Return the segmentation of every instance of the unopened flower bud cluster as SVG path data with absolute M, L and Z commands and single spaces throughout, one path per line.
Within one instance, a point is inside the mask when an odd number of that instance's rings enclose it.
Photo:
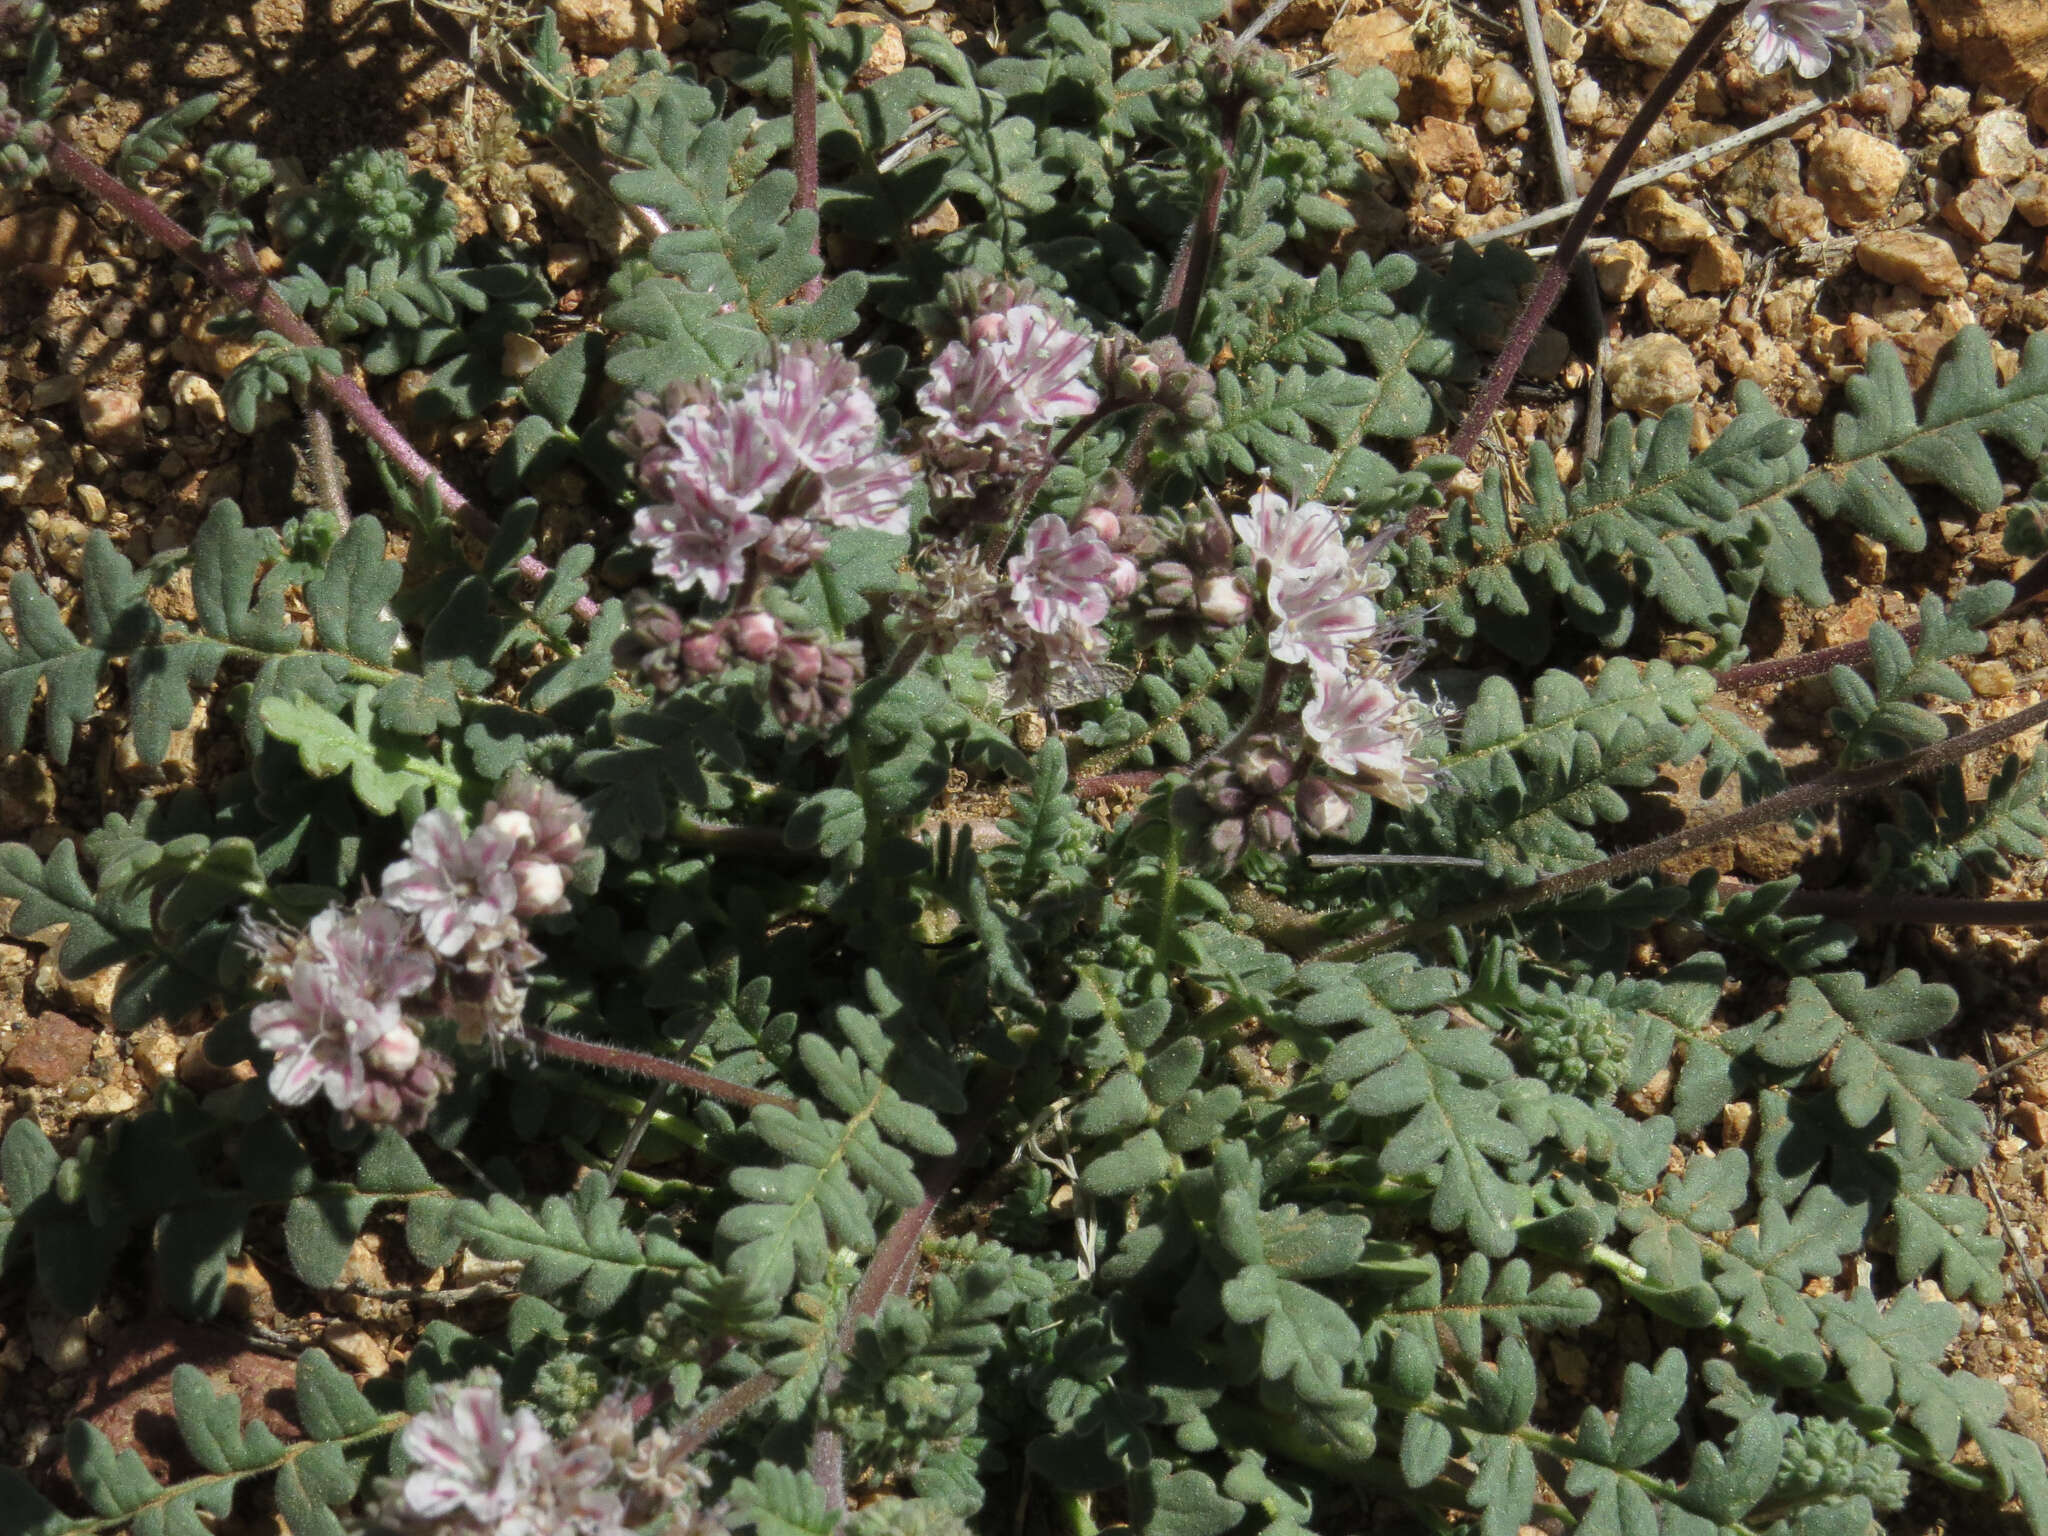
M 497 1375 L 481 1370 L 460 1384 L 436 1384 L 431 1408 L 414 1416 L 399 1437 L 409 1472 L 386 1482 L 371 1518 L 373 1529 L 424 1536 L 622 1536 L 629 1531 L 662 1536 L 723 1536 L 724 1522 L 699 1506 L 710 1477 L 685 1457 L 674 1432 L 657 1425 L 642 1428 L 625 1396 L 611 1395 L 565 1438 L 556 1441 L 530 1407 L 507 1408 Z
M 519 1037 L 530 972 L 542 957 L 526 929 L 531 919 L 567 910 L 570 879 L 585 852 L 588 822 L 580 805 L 552 785 L 521 772 L 509 779 L 469 832 L 449 811 L 429 811 L 415 821 L 403 855 L 383 871 L 381 894 L 323 911 L 300 933 L 244 916 L 244 943 L 258 959 L 258 984 L 286 994 L 253 1010 L 250 1023 L 258 1043 L 276 1057 L 268 1084 L 279 1103 L 298 1106 L 322 1095 L 348 1120 L 416 1130 L 453 1076 L 452 1064 L 422 1040 L 422 1017 L 450 1017 L 465 1043 L 487 1042 L 495 1053 Z

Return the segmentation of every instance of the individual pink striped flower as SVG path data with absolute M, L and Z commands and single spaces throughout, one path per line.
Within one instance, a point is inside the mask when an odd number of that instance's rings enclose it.
M 1074 624 L 1092 628 L 1106 618 L 1113 603 L 1122 601 L 1135 590 L 1140 575 L 1134 562 L 1112 550 L 1092 527 L 1073 528 L 1057 515 L 1045 514 L 1033 521 L 1024 532 L 1021 552 L 1007 562 L 1011 599 L 1027 628 L 1048 635 Z
M 907 531 L 912 474 L 908 463 L 896 454 L 877 450 L 882 420 L 857 366 L 841 353 L 819 345 L 785 351 L 775 366 L 751 379 L 731 408 L 735 413 L 758 417 L 779 446 L 791 480 L 799 473 L 810 476 L 808 514 L 817 521 L 834 527 L 865 527 L 896 534 Z
M 775 525 L 766 518 L 750 512 L 740 512 L 694 497 L 687 500 L 663 502 L 644 507 L 634 514 L 632 538 L 652 552 L 652 569 L 682 593 L 700 587 L 712 600 L 723 600 L 745 575 L 748 552 L 772 533 Z
M 1069 329 L 1038 304 L 1021 303 L 975 315 L 968 323 L 966 339 L 950 342 L 933 361 L 931 377 L 919 390 L 916 403 L 932 420 L 925 429 L 929 441 L 964 445 L 1011 438 L 1032 427 L 1050 427 L 1088 414 L 1098 406 L 1099 395 L 1081 379 L 1092 359 L 1094 343 L 1086 333 Z
M 350 908 L 330 907 L 314 918 L 305 935 L 312 952 L 321 957 L 346 987 L 375 1002 L 398 1002 L 424 992 L 433 985 L 437 968 L 432 954 L 423 945 L 418 928 L 409 916 L 383 901 L 368 898 Z
M 1303 728 L 1327 768 L 1346 776 L 1375 797 L 1403 810 L 1421 804 L 1436 781 L 1439 766 L 1425 754 L 1422 737 L 1434 712 L 1396 679 L 1390 669 L 1382 665 L 1349 675 L 1332 672 L 1317 673 L 1313 696 L 1302 717 Z
M 426 945 L 443 958 L 457 959 L 474 949 L 494 949 L 518 932 L 519 887 L 513 864 L 517 841 L 505 830 L 487 825 L 465 835 L 458 820 L 447 811 L 433 810 L 419 816 L 408 839 L 405 856 L 388 866 L 383 875 L 383 897 L 393 906 L 417 917 Z
M 1344 525 L 1338 515 L 1321 502 L 1309 501 L 1296 504 L 1267 488 L 1250 496 L 1247 513 L 1233 515 L 1230 522 L 1255 560 L 1267 562 L 1276 583 L 1297 582 L 1345 561 Z
M 1813 79 L 1827 72 L 1837 48 L 1851 43 L 1865 30 L 1865 7 L 1857 0 L 1748 0 L 1742 18 L 1750 29 L 1750 57 L 1759 75 L 1772 75 L 1789 62 L 1801 78 Z
M 1354 566 L 1342 563 L 1287 582 L 1276 579 L 1269 583 L 1266 600 L 1274 621 L 1267 637 L 1268 652 L 1274 659 L 1291 664 L 1306 664 L 1318 675 L 1345 672 L 1353 647 L 1370 643 L 1380 634 L 1381 622 L 1373 588 Z
M 408 1072 L 419 1059 L 420 1042 L 394 1000 L 371 1001 L 346 983 L 335 967 L 311 955 L 293 965 L 284 1000 L 258 1005 L 251 1013 L 251 1028 L 257 1042 L 276 1057 L 268 1082 L 273 1098 L 288 1106 L 301 1105 L 322 1094 L 342 1113 L 353 1115 L 374 1074 L 399 1075 Z

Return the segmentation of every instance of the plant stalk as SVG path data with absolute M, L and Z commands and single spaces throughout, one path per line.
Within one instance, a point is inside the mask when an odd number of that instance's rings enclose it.
M 1731 668 L 1716 677 L 1718 691 L 1737 691 L 1791 682 L 1826 674 L 1838 665 L 1856 668 L 1869 663 L 1872 644 L 1866 639 Z M 2048 557 L 2034 562 L 2013 584 L 2013 596 L 2007 607 L 1990 622 L 1995 622 L 2040 599 L 2048 590 Z M 1900 627 L 1899 633 L 1909 646 L 1916 644 L 1922 631 L 1917 623 Z
M 124 184 L 63 137 L 53 136 L 47 152 L 50 165 L 196 270 L 209 283 L 297 347 L 326 347 L 325 339 L 288 307 L 259 271 L 238 271 L 200 247 L 197 240 L 143 193 Z M 314 369 L 314 382 L 417 487 L 432 494 L 477 537 L 487 539 L 497 531 L 495 522 L 428 461 L 351 377 Z M 521 574 L 537 583 L 547 580 L 549 567 L 530 554 L 520 559 Z M 585 596 L 576 600 L 574 612 L 587 623 L 597 618 L 597 604 Z
M 664 1057 L 572 1037 L 553 1030 L 541 1029 L 532 1037 L 538 1050 L 555 1058 L 633 1074 L 682 1087 L 742 1108 L 770 1105 L 795 1113 L 800 1106 L 788 1096 L 730 1082 Z
M 1395 946 L 1411 946 L 1450 930 L 1491 922 L 1607 882 L 1652 870 L 1671 860 L 1754 829 L 1832 804 L 1836 801 L 1961 762 L 1969 755 L 2048 722 L 2048 701 L 2042 701 L 2001 720 L 1903 756 L 1851 769 L 1836 769 L 1735 812 L 1695 824 L 1632 849 L 1430 919 L 1393 924 L 1325 948 L 1314 957 L 1323 960 L 1355 960 Z
M 1686 81 L 1723 40 L 1741 10 L 1739 2 L 1721 3 L 1703 20 L 1673 65 L 1658 79 L 1611 150 L 1583 200 L 1567 224 L 1545 268 L 1446 451 L 1461 460 L 1469 461 L 1487 427 L 1501 406 L 1527 352 L 1560 297 L 1583 245 L 1631 160 Z M 1408 533 L 1418 532 L 1427 520 L 1430 509 L 1418 508 L 1408 516 Z
M 791 102 L 792 166 L 796 181 L 793 208 L 815 214 L 818 205 L 819 177 L 817 117 L 818 93 L 815 50 L 811 34 L 808 7 L 800 0 L 786 0 L 792 43 L 792 97 Z M 804 303 L 815 302 L 824 289 L 822 275 L 809 278 L 797 297 Z M 820 255 L 820 230 L 814 223 L 811 241 L 811 255 Z

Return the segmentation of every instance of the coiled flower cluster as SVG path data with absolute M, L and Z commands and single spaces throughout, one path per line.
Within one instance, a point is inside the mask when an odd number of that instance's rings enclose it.
M 830 528 L 863 527 L 900 534 L 908 528 L 911 469 L 904 459 L 879 447 L 880 413 L 857 367 L 838 351 L 822 346 L 789 347 L 730 395 L 702 381 L 673 385 L 660 397 L 640 396 L 616 435 L 648 500 L 634 516 L 633 538 L 652 553 L 654 570 L 681 592 L 697 589 L 719 601 L 763 576 L 791 577 L 808 568 L 823 551 Z
M 1438 713 L 1405 686 L 1406 664 L 1392 654 L 1377 599 L 1392 577 L 1375 559 L 1376 546 L 1346 541 L 1342 521 L 1332 509 L 1314 500 L 1295 504 L 1269 490 L 1255 493 L 1246 512 L 1231 521 L 1256 566 L 1270 659 L 1307 668 L 1314 692 L 1302 716 L 1302 727 L 1325 766 L 1368 794 L 1401 809 L 1421 804 L 1438 778 L 1423 741 Z
M 374 1529 L 423 1536 L 621 1536 L 630 1531 L 676 1536 L 723 1536 L 724 1522 L 700 1505 L 711 1478 L 687 1458 L 675 1433 L 657 1424 L 642 1430 L 626 1397 L 610 1395 L 568 1436 L 557 1441 L 530 1407 L 507 1408 L 497 1374 L 479 1370 L 460 1384 L 436 1383 L 431 1408 L 414 1416 L 399 1437 L 410 1471 L 385 1483 L 370 1520 Z
M 672 606 L 641 592 L 628 599 L 628 626 L 614 646 L 614 660 L 661 694 L 728 674 L 736 666 L 750 663 L 771 711 L 786 729 L 827 728 L 848 717 L 855 691 L 866 676 L 865 655 L 857 642 L 831 639 L 813 630 L 797 627 L 758 607 L 709 618 L 686 619 Z
M 585 851 L 588 821 L 581 807 L 558 789 L 521 771 L 508 780 L 467 833 L 452 813 L 435 809 L 417 818 L 402 856 L 383 871 L 381 895 L 323 911 L 301 932 L 243 915 L 243 944 L 258 960 L 257 984 L 286 994 L 253 1010 L 250 1023 L 258 1043 L 275 1055 L 268 1086 L 280 1104 L 301 1105 L 322 1094 L 348 1120 L 415 1130 L 453 1078 L 453 1065 L 421 1038 L 422 1016 L 451 1017 L 464 1043 L 487 1042 L 495 1053 L 519 1038 L 530 971 L 543 958 L 526 931 L 530 919 L 567 910 L 569 883 Z

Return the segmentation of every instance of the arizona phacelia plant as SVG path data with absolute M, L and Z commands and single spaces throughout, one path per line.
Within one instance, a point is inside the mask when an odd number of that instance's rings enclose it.
M 244 1080 L 202 1096 L 167 1082 L 148 1109 L 60 1146 L 24 1116 L 0 1140 L 2 1294 L 80 1315 L 127 1278 L 184 1317 L 213 1318 L 245 1254 L 331 1294 L 370 1222 L 392 1268 L 489 1261 L 509 1299 L 430 1323 L 375 1381 L 306 1352 L 288 1440 L 181 1364 L 172 1391 L 189 1460 L 168 1483 L 84 1422 L 54 1464 L 0 1474 L 0 1530 L 200 1532 L 257 1483 L 293 1532 L 772 1533 L 1480 1531 L 1863 1533 L 1930 1483 L 2048 1530 L 2048 1473 L 1994 1385 L 1949 1363 L 1963 1312 L 1999 1299 L 2001 1245 L 1966 1180 L 1988 1148 L 1975 1068 L 1934 1051 L 1958 1000 L 1774 884 L 1664 874 L 1745 830 L 1863 795 L 1891 805 L 1869 909 L 1911 918 L 2041 849 L 2048 776 L 2014 762 L 1971 804 L 1958 765 L 2048 716 L 2039 704 L 1959 735 L 1923 701 L 1967 696 L 1951 664 L 2036 583 L 1975 588 L 1819 660 L 1744 661 L 1758 599 L 1829 600 L 1816 519 L 1912 550 L 1938 501 L 1987 512 L 2048 448 L 2048 340 L 2001 383 L 1982 333 L 1961 333 L 1920 400 L 1881 341 L 1833 419 L 1831 460 L 1757 394 L 1698 452 L 1689 411 L 1613 424 L 1574 484 L 1539 441 L 1515 501 L 1496 461 L 1446 501 L 1619 170 L 1679 85 L 1736 23 L 1723 5 L 1653 91 L 1534 289 L 1521 257 L 1327 256 L 1396 98 L 1386 73 L 1298 73 L 1204 0 L 1088 0 L 1005 15 L 1000 45 L 906 25 L 903 68 L 867 69 L 876 27 L 833 28 L 809 0 L 734 9 L 717 81 L 650 51 L 578 72 L 549 19 L 511 39 L 532 150 L 599 171 L 634 232 L 592 322 L 515 379 L 504 371 L 556 297 L 524 247 L 463 238 L 443 184 L 382 148 L 349 152 L 286 193 L 253 145 L 211 144 L 171 220 L 165 166 L 210 102 L 144 124 L 108 170 L 54 128 L 65 90 L 49 18 L 14 0 L 0 169 L 62 176 L 232 297 L 248 346 L 223 398 L 238 429 L 305 429 L 319 493 L 280 528 L 216 502 L 188 544 L 137 568 L 97 533 L 63 594 L 16 574 L 0 656 L 0 748 L 66 762 L 88 721 L 156 764 L 207 693 L 237 761 L 207 784 L 132 804 L 74 841 L 0 847 L 0 894 L 73 976 L 121 965 L 115 1022 L 169 1021 Z M 1724 693 L 1832 670 L 1836 763 L 1795 784 Z M 490 421 L 496 450 L 483 488 L 464 489 L 384 413 L 382 379 L 411 369 L 413 420 Z M 1756 62 L 1820 74 L 1855 7 L 1753 4 Z M 1619 832 L 1642 790 L 1687 769 L 1746 804 L 1643 845 Z M 330 424 L 355 426 L 378 504 L 348 507 Z M 1654 658 L 1664 631 L 1693 636 L 1691 664 Z

